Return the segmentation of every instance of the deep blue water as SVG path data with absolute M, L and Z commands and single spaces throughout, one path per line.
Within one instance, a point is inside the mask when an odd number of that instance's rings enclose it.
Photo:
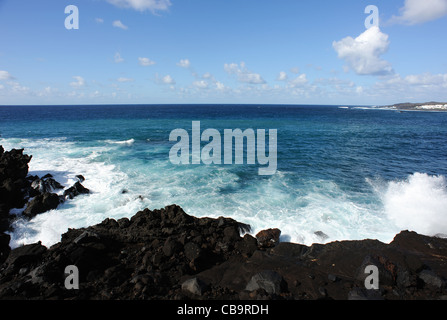
M 43 215 L 31 224 L 18 220 L 14 239 L 18 243 L 41 240 L 53 243 L 67 227 L 77 227 L 102 221 L 105 217 L 130 216 L 144 207 L 157 208 L 174 203 L 180 205 L 190 214 L 200 216 L 229 216 L 252 225 L 255 230 L 267 227 L 279 227 L 283 232 L 283 239 L 306 243 L 322 241 L 313 232 L 322 231 L 329 236 L 327 241 L 370 237 L 389 242 L 395 233 L 407 228 L 424 233 L 447 233 L 447 195 L 445 179 L 447 175 L 447 113 L 429 112 L 401 112 L 363 108 L 342 109 L 336 106 L 214 105 L 123 105 L 115 106 L 0 106 L 0 142 L 6 149 L 23 147 L 33 158 L 30 167 L 31 172 L 50 171 L 69 184 L 75 174 L 83 174 L 94 194 L 63 205 L 61 209 Z M 223 133 L 225 129 L 277 129 L 277 173 L 272 176 L 258 176 L 259 165 L 173 165 L 169 160 L 169 150 L 176 143 L 168 141 L 170 132 L 178 127 L 191 132 L 192 121 L 200 121 L 202 131 L 211 128 Z

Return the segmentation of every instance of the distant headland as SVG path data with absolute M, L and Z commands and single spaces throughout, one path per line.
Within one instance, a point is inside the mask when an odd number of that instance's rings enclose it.
M 447 102 L 436 102 L 414 103 L 410 103 L 406 102 L 408 103 L 402 103 L 391 105 L 381 107 L 383 108 L 387 108 L 399 110 L 418 111 L 447 111 Z

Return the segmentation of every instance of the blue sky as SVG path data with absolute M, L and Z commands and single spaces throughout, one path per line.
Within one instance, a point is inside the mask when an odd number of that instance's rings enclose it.
M 447 42 L 444 37 L 447 27 L 447 0 L 345 0 L 341 1 L 259 0 L 0 0 L 0 105 L 15 104 L 115 104 L 130 103 L 147 104 L 170 103 L 260 103 L 378 105 L 402 102 L 447 101 Z M 79 29 L 66 29 L 65 21 L 68 16 L 64 8 L 74 4 L 79 10 Z M 370 15 L 364 11 L 369 4 L 377 7 L 380 19 L 377 26 L 366 29 L 365 21 Z

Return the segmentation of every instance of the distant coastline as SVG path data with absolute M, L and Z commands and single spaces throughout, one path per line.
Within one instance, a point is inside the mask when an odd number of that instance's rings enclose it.
M 380 108 L 394 109 L 398 110 L 411 111 L 442 111 L 447 112 L 447 102 L 436 102 L 414 103 L 410 103 L 406 102 L 408 103 L 402 103 L 391 105 L 383 106 Z

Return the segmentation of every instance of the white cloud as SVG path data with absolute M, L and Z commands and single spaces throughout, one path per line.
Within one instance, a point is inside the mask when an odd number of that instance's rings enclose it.
M 73 76 L 73 79 L 77 80 L 75 81 L 70 83 L 70 87 L 71 86 L 75 88 L 79 88 L 84 86 L 85 85 L 85 81 L 83 77 L 79 76 Z
M 187 59 L 183 59 L 178 63 L 176 64 L 179 66 L 185 68 L 189 68 L 191 65 L 190 61 Z
M 308 83 L 307 75 L 306 74 L 302 74 L 293 79 L 288 82 L 290 88 L 291 87 L 298 87 L 304 85 Z
M 338 57 L 346 61 L 346 62 L 350 68 L 360 75 L 385 75 L 392 74 L 393 70 L 389 62 L 382 60 L 380 56 L 387 52 L 389 46 L 388 35 L 381 32 L 379 28 L 375 26 L 373 26 L 354 39 L 351 37 L 347 37 L 339 41 L 333 41 L 333 48 L 338 52 Z
M 224 69 L 228 74 L 233 75 L 233 74 L 237 75 L 237 78 L 239 82 L 241 82 L 251 84 L 265 84 L 266 82 L 262 77 L 260 74 L 254 73 L 248 70 L 247 69 L 244 62 L 241 62 L 240 65 L 236 64 L 237 63 L 226 64 L 224 65 Z
M 139 60 L 139 64 L 142 66 L 150 66 L 155 64 L 156 63 L 148 58 L 144 57 L 139 57 L 138 60 Z
M 105 21 L 101 18 L 95 18 L 95 21 L 98 23 L 102 23 Z
M 447 15 L 447 0 L 406 0 L 404 6 L 400 10 L 400 16 L 393 16 L 389 22 L 410 25 L 420 24 L 438 19 L 446 15 Z
M 114 56 L 114 62 L 116 63 L 120 63 L 124 61 L 124 60 L 121 56 L 119 52 L 117 52 Z
M 225 91 L 227 89 L 225 85 L 221 82 L 218 81 L 214 84 L 216 85 L 216 89 L 219 91 Z
M 445 92 L 447 92 L 447 73 L 443 74 L 438 74 L 424 73 L 422 74 L 414 74 L 403 77 L 398 74 L 383 78 L 372 86 L 371 94 L 375 95 L 382 98 L 393 99 L 392 103 L 399 102 L 405 102 L 409 101 L 420 102 L 442 100 L 442 103 L 445 99 Z
M 167 84 L 172 85 L 176 84 L 175 80 L 169 75 L 167 75 L 163 77 L 160 79 L 159 80 L 158 75 L 156 75 L 157 79 L 157 82 L 164 84 Z
M 116 80 L 119 82 L 131 82 L 135 80 L 131 78 L 130 78 L 121 77 Z
M 105 0 L 108 2 L 118 7 L 125 8 L 130 8 L 139 11 L 144 11 L 148 10 L 154 13 L 157 11 L 166 11 L 171 5 L 170 0 Z
M 112 25 L 115 27 L 120 28 L 124 30 L 127 30 L 128 28 L 127 26 L 123 24 L 120 20 L 116 20 L 114 21 L 113 21 Z
M 287 73 L 283 71 L 281 71 L 278 76 L 277 79 L 279 81 L 286 81 L 288 78 Z
M 14 79 L 8 71 L 0 70 L 0 80 L 10 80 Z
M 200 89 L 207 89 L 209 85 L 207 81 L 202 80 L 198 80 L 198 81 L 193 82 L 193 86 Z

